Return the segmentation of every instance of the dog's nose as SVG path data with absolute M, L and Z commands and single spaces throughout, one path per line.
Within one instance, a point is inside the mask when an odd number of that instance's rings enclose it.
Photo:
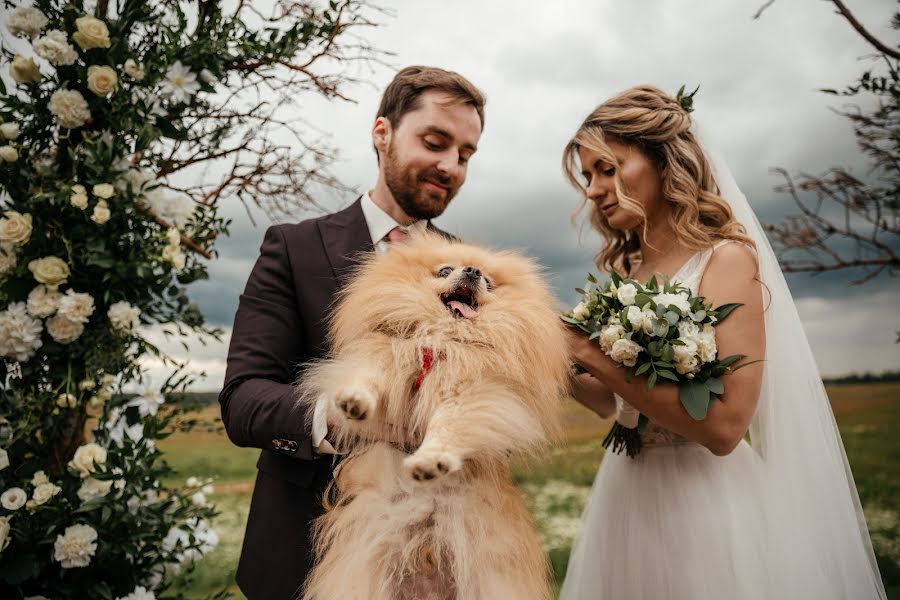
M 468 266 L 463 269 L 463 275 L 471 279 L 479 279 L 481 276 L 481 271 L 477 268 L 472 266 Z

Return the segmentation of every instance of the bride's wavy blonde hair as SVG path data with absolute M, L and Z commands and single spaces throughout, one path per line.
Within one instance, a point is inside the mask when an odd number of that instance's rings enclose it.
M 583 147 L 599 154 L 603 160 L 614 165 L 619 165 L 606 139 L 637 148 L 660 169 L 663 196 L 670 205 L 669 222 L 680 245 L 698 251 L 708 248 L 721 239 L 735 240 L 755 247 L 742 225 L 736 221 L 727 201 L 721 197 L 711 167 L 691 128 L 691 117 L 677 100 L 654 86 L 644 85 L 625 90 L 598 106 L 585 120 L 567 145 L 563 155 L 563 170 L 569 182 L 582 193 L 582 200 L 573 217 L 574 221 L 587 205 L 590 225 L 605 239 L 595 260 L 599 268 L 608 271 L 615 269 L 628 273 L 639 248 L 639 240 L 635 232 L 618 230 L 611 227 L 597 206 L 587 198 L 587 190 L 580 178 L 579 148 Z M 646 230 L 646 215 L 640 202 L 629 196 L 617 168 L 615 176 L 616 193 L 621 208 L 640 217 Z

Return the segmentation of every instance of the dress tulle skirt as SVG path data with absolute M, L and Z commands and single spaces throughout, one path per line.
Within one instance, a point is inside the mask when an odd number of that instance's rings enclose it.
M 582 528 L 571 555 L 566 578 L 560 600 L 756 600 L 769 598 L 763 503 L 758 495 L 761 463 L 755 451 L 744 441 L 731 454 L 719 458 L 700 445 L 688 444 L 645 448 L 635 459 L 609 452 L 603 460 L 585 510 Z

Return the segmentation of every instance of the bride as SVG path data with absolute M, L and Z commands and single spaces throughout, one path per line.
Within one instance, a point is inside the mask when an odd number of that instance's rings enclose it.
M 608 451 L 598 472 L 560 596 L 562 600 L 843 599 L 886 598 L 853 481 L 825 391 L 785 281 L 762 229 L 726 167 L 702 147 L 688 111 L 675 99 L 654 87 L 642 86 L 625 91 L 598 106 L 581 125 L 564 152 L 564 168 L 570 182 L 583 193 L 591 224 L 604 238 L 597 265 L 645 282 L 653 274 L 675 279 L 716 306 L 734 302 L 743 304 L 715 329 L 719 355 L 744 354 L 747 361 L 762 360 L 723 377 L 725 392 L 703 421 L 696 421 L 682 408 L 675 384 L 659 383 L 648 393 L 643 377 L 627 382 L 623 373 L 595 342 L 573 330 L 570 341 L 574 360 L 589 372 L 577 378 L 575 397 L 601 414 L 614 400 L 620 422 L 631 424 L 639 411 L 651 421 L 641 434 L 642 449 L 634 458 Z

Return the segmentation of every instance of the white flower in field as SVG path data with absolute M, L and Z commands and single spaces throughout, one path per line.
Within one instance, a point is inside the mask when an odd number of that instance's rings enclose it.
M 49 501 L 54 496 L 61 492 L 61 487 L 49 482 L 48 482 L 37 485 L 32 496 L 34 506 L 42 505 Z
M 49 479 L 46 474 L 43 470 L 39 470 L 32 476 L 31 484 L 36 487 L 45 483 L 49 483 Z
M 186 256 L 181 250 L 179 246 L 168 245 L 163 249 L 162 256 L 164 260 L 172 264 L 175 270 L 179 272 L 183 270 L 186 264 Z
M 0 243 L 0 278 L 13 272 L 17 264 L 17 257 L 14 246 L 8 244 Z
M 30 6 L 20 6 L 10 12 L 8 16 L 7 27 L 10 32 L 13 36 L 20 36 L 32 39 L 38 36 L 40 33 L 49 22 L 48 18 L 38 9 Z
M 717 353 L 717 346 L 715 336 L 715 330 L 713 326 L 705 324 L 697 337 L 698 355 L 700 359 L 703 363 L 715 361 Z
M 105 200 L 99 200 L 94 208 L 90 219 L 99 225 L 102 225 L 109 221 L 111 216 L 111 212 Z
M 84 324 L 80 322 L 74 321 L 60 314 L 58 314 L 47 319 L 45 323 L 47 331 L 56 342 L 63 344 L 70 344 L 79 338 L 84 331 Z
M 0 159 L 6 162 L 15 162 L 19 158 L 18 151 L 11 145 L 0 146 Z
M 0 517 L 0 552 L 2 552 L 9 544 L 11 540 L 9 533 L 10 533 L 9 517 Z
M 12 487 L 3 492 L 0 496 L 0 504 L 4 509 L 13 511 L 18 509 L 25 505 L 27 498 L 27 494 L 22 488 L 16 487 Z
M 0 243 L 16 247 L 20 247 L 24 245 L 29 241 L 32 231 L 32 215 L 27 213 L 23 214 L 12 210 L 8 210 L 3 213 L 3 218 L 0 218 Z
M 126 301 L 119 301 L 110 306 L 108 310 L 108 317 L 113 327 L 119 331 L 129 332 L 135 329 L 139 324 L 140 309 L 131 305 Z
M 10 64 L 9 71 L 10 75 L 15 82 L 19 84 L 34 83 L 39 83 L 42 78 L 39 67 L 32 58 L 16 55 Z
M 605 326 L 601 331 L 601 333 L 598 339 L 601 348 L 604 352 L 609 353 L 614 343 L 625 336 L 625 331 L 623 326 L 618 322 L 612 322 Z
M 632 305 L 627 308 L 626 317 L 635 332 L 643 332 L 649 334 L 653 333 L 653 326 L 656 316 L 651 310 L 641 310 L 638 306 Z
M 136 406 L 140 415 L 144 417 L 157 414 L 159 408 L 165 401 L 165 397 L 157 390 L 147 389 L 140 394 L 134 397 L 128 402 L 128 406 Z
M 85 567 L 89 565 L 97 549 L 96 541 L 98 536 L 96 530 L 86 524 L 78 524 L 66 528 L 64 533 L 57 536 L 54 545 L 54 558 L 65 568 Z
M 24 362 L 31 358 L 42 345 L 41 335 L 43 328 L 41 321 L 27 314 L 26 303 L 19 302 L 8 305 L 7 310 L 0 312 L 0 356 Z
M 107 450 L 95 443 L 92 442 L 81 446 L 77 449 L 73 458 L 68 464 L 69 467 L 77 472 L 82 479 L 86 478 L 97 469 L 95 465 L 105 465 L 107 458 Z
M 34 49 L 37 54 L 52 64 L 56 66 L 72 65 L 77 60 L 78 55 L 74 47 L 69 44 L 65 32 L 58 30 L 51 30 L 45 35 L 34 42 Z
M 137 62 L 133 59 L 128 59 L 124 64 L 123 69 L 128 76 L 138 81 L 144 80 L 145 75 L 145 70 L 143 64 Z
M 85 187 L 79 184 L 74 184 L 71 189 L 70 203 L 74 207 L 84 210 L 87 208 L 89 199 Z
M 210 71 L 205 68 L 201 70 L 199 75 L 200 79 L 206 83 L 214 86 L 217 82 L 215 75 Z
M 0 449 L 0 470 L 7 468 L 10 464 L 8 454 L 5 449 Z
M 633 305 L 638 291 L 635 285 L 630 283 L 624 284 L 616 290 L 616 295 L 620 302 L 622 302 L 624 306 L 629 306 Z
M 34 317 L 41 318 L 45 318 L 54 314 L 58 308 L 61 295 L 56 289 L 49 289 L 44 285 L 38 285 L 29 293 L 26 306 L 29 314 Z
M 113 68 L 105 65 L 93 65 L 88 67 L 87 78 L 87 85 L 89 90 L 98 96 L 105 97 L 115 92 L 118 86 L 118 76 Z
M 105 497 L 111 490 L 113 483 L 111 480 L 99 480 L 92 477 L 88 477 L 83 482 L 77 493 L 78 498 L 85 502 L 100 497 Z
M 620 339 L 615 342 L 609 352 L 610 357 L 615 361 L 630 367 L 635 365 L 639 354 L 643 349 L 640 345 L 628 339 Z
M 168 96 L 176 103 L 185 103 L 189 102 L 191 97 L 199 91 L 200 87 L 196 80 L 198 77 L 178 60 L 167 69 L 166 78 L 162 83 L 161 90 L 164 95 Z
M 101 20 L 91 16 L 86 15 L 76 19 L 76 33 L 72 36 L 74 41 L 84 50 L 95 48 L 109 48 L 111 44 L 108 29 L 105 23 Z
M 142 586 L 137 586 L 134 591 L 127 595 L 122 597 L 117 598 L 116 600 L 156 600 L 155 594 L 151 591 Z
M 214 492 L 214 488 L 215 487 L 210 484 L 209 484 L 202 486 L 201 491 L 206 495 L 212 495 Z
M 61 394 L 57 397 L 56 404 L 61 408 L 75 408 L 77 405 L 77 398 L 71 394 L 65 393 Z
M 12 141 L 17 139 L 20 133 L 20 126 L 16 123 L 2 123 L 0 126 L 0 135 L 7 139 Z
M 48 107 L 50 111 L 56 118 L 58 122 L 62 127 L 71 129 L 83 126 L 91 117 L 87 102 L 78 90 L 59 89 L 52 94 Z
M 78 293 L 71 289 L 67 289 L 66 294 L 59 298 L 58 307 L 58 314 L 62 315 L 73 321 L 82 323 L 86 323 L 95 310 L 95 305 L 93 297 L 87 293 Z
M 198 491 L 191 496 L 191 501 L 193 505 L 200 507 L 206 506 L 206 497 L 202 491 Z
M 690 304 L 687 293 L 681 292 L 676 294 L 666 293 L 661 293 L 652 297 L 653 301 L 658 305 L 662 305 L 667 307 L 674 306 L 680 310 L 683 314 L 687 314 L 690 310 Z
M 198 487 L 200 486 L 201 482 L 198 477 L 192 476 L 186 480 L 186 486 L 191 488 Z

